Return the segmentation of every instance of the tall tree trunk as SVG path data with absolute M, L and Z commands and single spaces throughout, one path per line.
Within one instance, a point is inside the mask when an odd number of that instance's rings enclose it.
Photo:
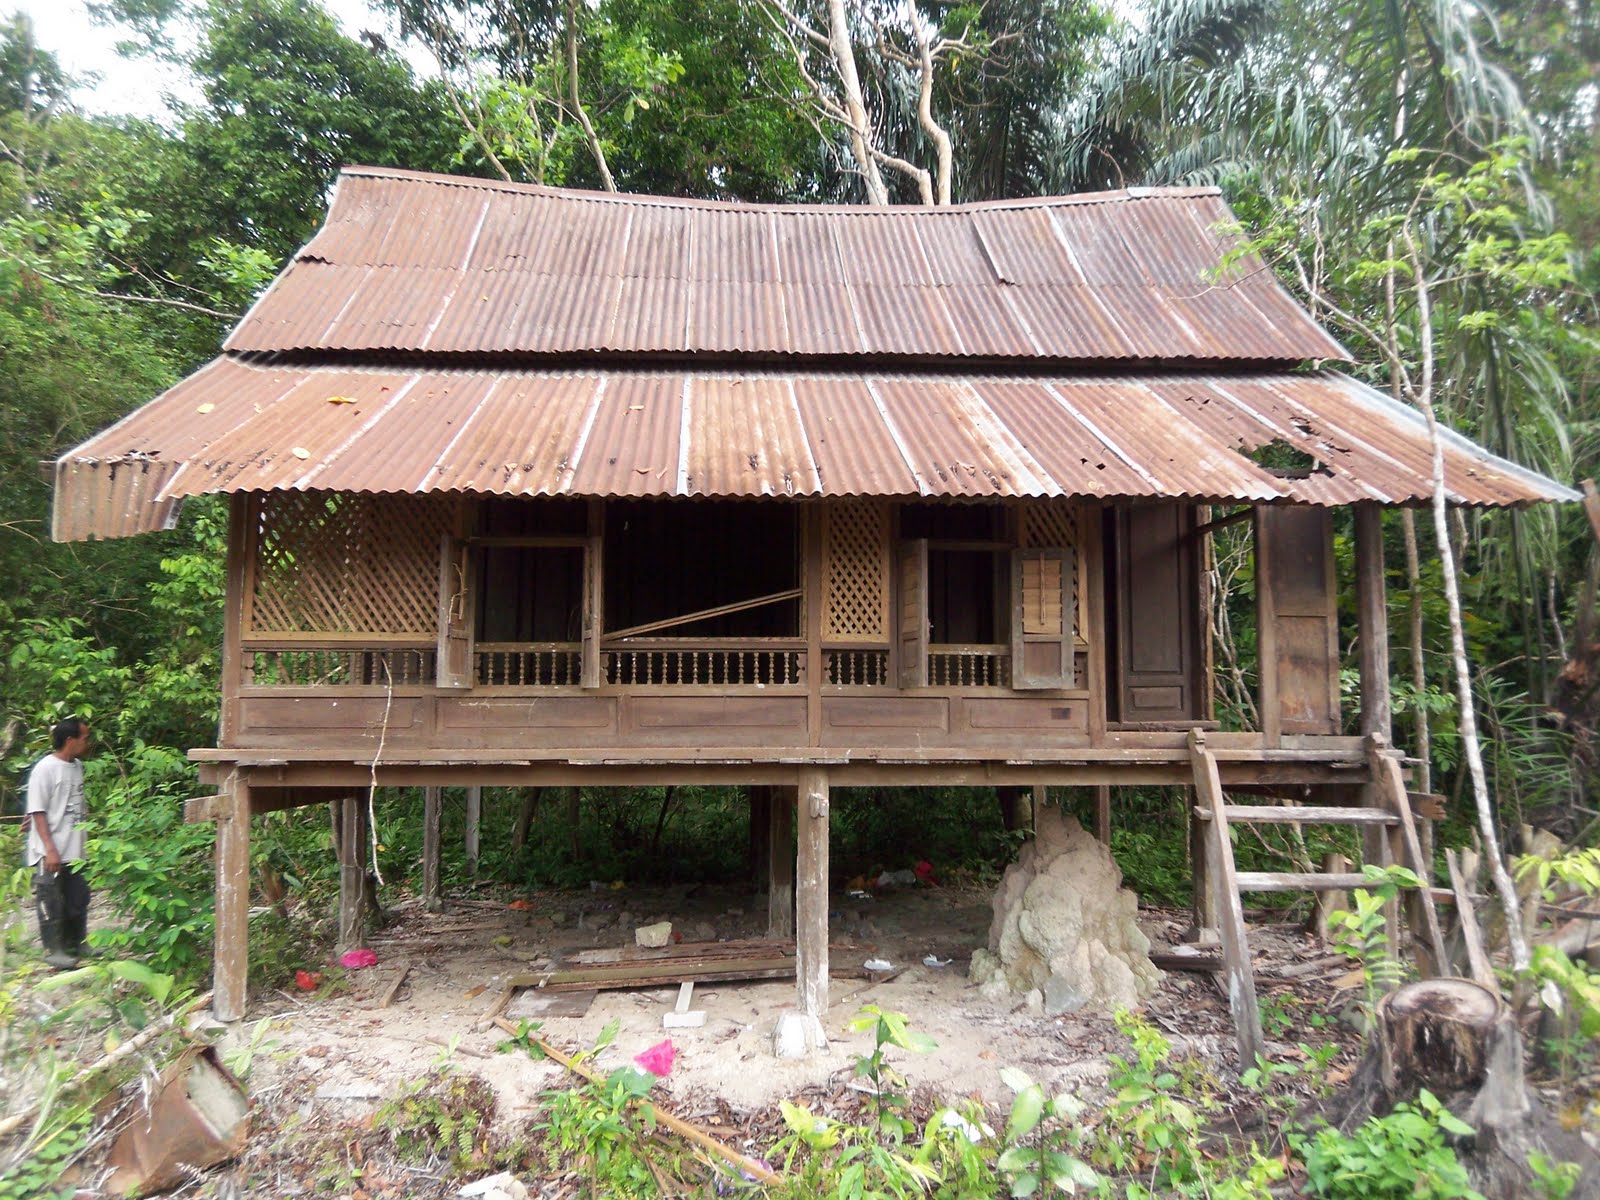
M 1427 422 L 1432 452 L 1432 503 L 1451 637 L 1453 663 L 1458 693 L 1460 735 L 1473 787 L 1480 831 L 1491 875 L 1501 901 L 1514 972 L 1523 973 L 1531 962 L 1522 924 L 1520 899 L 1504 863 L 1487 785 L 1476 721 L 1455 565 L 1456 559 L 1449 532 L 1449 513 L 1445 483 L 1443 445 L 1433 405 L 1434 360 L 1430 286 L 1415 238 L 1408 226 L 1404 232 L 1413 273 L 1418 308 L 1419 344 L 1422 355 L 1422 377 L 1416 404 Z

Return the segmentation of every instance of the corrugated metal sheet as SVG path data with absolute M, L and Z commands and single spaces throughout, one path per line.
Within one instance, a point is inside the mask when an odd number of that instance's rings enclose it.
M 792 497 L 861 495 L 966 498 L 1069 495 L 1089 497 L 1188 497 L 1237 502 L 1412 503 L 1428 497 L 1430 452 L 1421 416 L 1340 373 L 1238 373 L 1047 376 L 701 370 L 464 371 L 263 366 L 224 357 L 57 462 L 54 535 L 62 541 L 121 536 L 168 525 L 183 497 L 215 492 L 321 488 L 365 492 L 463 491 L 517 495 Z M 1446 449 L 1446 487 L 1456 504 L 1505 505 L 1578 498 L 1575 492 L 1450 435 Z M 1319 466 L 1304 478 L 1282 478 L 1242 453 L 1276 441 L 1308 454 Z
M 478 354 L 712 354 L 1192 362 L 1342 360 L 1347 356 L 1252 258 L 1217 276 L 1234 220 L 1215 189 L 1157 189 L 935 209 L 737 205 L 589 193 L 357 167 L 341 175 L 328 221 L 228 339 L 234 352 L 428 352 Z

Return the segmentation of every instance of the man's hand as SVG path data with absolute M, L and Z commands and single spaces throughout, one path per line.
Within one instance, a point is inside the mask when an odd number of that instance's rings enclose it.
M 46 851 L 43 861 L 47 872 L 53 875 L 58 873 L 62 865 L 62 861 L 55 848 L 51 845 Z

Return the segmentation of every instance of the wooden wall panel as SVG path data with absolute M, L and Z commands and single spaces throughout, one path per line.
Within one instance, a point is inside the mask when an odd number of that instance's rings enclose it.
M 725 696 L 684 696 L 646 695 L 626 697 L 623 702 L 625 728 L 632 730 L 704 731 L 709 740 L 720 731 L 761 729 L 786 730 L 802 736 L 806 727 L 806 699 L 801 697 Z
M 613 732 L 618 728 L 617 698 L 610 696 L 559 696 L 475 698 L 444 696 L 437 701 L 436 720 L 441 731 L 469 733 L 478 730 L 536 732 L 544 729 Z

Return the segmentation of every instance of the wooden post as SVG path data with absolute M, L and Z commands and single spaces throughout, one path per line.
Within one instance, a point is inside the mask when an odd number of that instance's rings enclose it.
M 1269 539 L 1264 532 L 1262 510 L 1257 506 L 1252 525 L 1255 561 L 1256 585 L 1258 683 L 1257 707 L 1265 746 L 1277 749 L 1281 740 L 1281 710 L 1278 692 L 1278 669 L 1277 628 L 1272 602 L 1272 557 Z
M 246 677 L 242 644 L 243 635 L 252 610 L 252 566 L 255 553 L 256 533 L 250 521 L 252 498 L 247 493 L 234 493 L 230 503 L 229 532 L 225 571 L 226 581 L 221 672 L 221 704 L 219 716 L 218 746 L 231 746 L 239 728 L 239 694 Z
M 364 854 L 368 831 L 367 813 L 364 797 L 350 796 L 334 802 L 337 807 L 340 834 L 338 847 L 339 875 L 339 907 L 336 942 L 336 949 L 341 952 L 359 947 L 363 936 L 366 911 L 367 886 Z
M 1378 733 L 1390 741 L 1392 713 L 1390 689 L 1389 636 L 1386 601 L 1382 515 L 1381 507 L 1372 501 L 1354 505 L 1357 610 L 1361 709 L 1361 733 L 1365 736 Z
M 1095 790 L 1095 806 L 1096 838 L 1109 849 L 1111 840 L 1111 785 L 1096 785 Z
M 465 797 L 466 807 L 464 844 L 466 857 L 470 873 L 476 877 L 479 865 L 481 810 L 481 787 L 475 785 L 465 788 Z
M 1210 864 L 1211 858 L 1207 848 L 1208 822 L 1202 819 L 1196 807 L 1194 789 L 1183 788 L 1184 799 L 1189 815 L 1189 848 L 1192 879 L 1192 926 L 1184 935 L 1184 940 L 1203 945 L 1215 945 L 1219 943 L 1218 908 L 1214 881 L 1211 876 Z
M 218 1020 L 229 1022 L 241 1020 L 246 1013 L 248 976 L 248 924 L 250 893 L 250 789 L 236 769 L 220 791 L 215 848 L 215 898 L 213 996 L 212 1011 Z
M 423 896 L 425 908 L 431 912 L 439 912 L 443 908 L 440 875 L 441 841 L 441 789 L 435 785 L 424 788 L 423 873 Z
M 796 857 L 795 841 L 796 811 L 796 789 L 789 787 L 770 788 L 767 852 L 768 918 L 768 938 L 787 939 L 795 934 L 795 879 Z
M 827 1043 L 822 1023 L 828 1007 L 829 963 L 828 959 L 829 849 L 829 786 L 826 770 L 808 766 L 800 771 L 797 813 L 798 841 L 796 897 L 797 989 L 800 1014 L 808 1022 L 815 1049 Z
M 1354 505 L 1357 630 L 1359 660 L 1360 726 L 1362 737 L 1381 735 L 1386 745 L 1391 739 L 1390 661 L 1383 550 L 1382 511 L 1377 503 L 1367 502 Z M 1366 826 L 1363 830 L 1363 858 L 1370 863 L 1381 862 L 1386 851 L 1380 843 L 1387 837 L 1381 826 Z M 1363 788 L 1362 803 L 1369 807 L 1384 807 L 1383 793 L 1374 779 Z

